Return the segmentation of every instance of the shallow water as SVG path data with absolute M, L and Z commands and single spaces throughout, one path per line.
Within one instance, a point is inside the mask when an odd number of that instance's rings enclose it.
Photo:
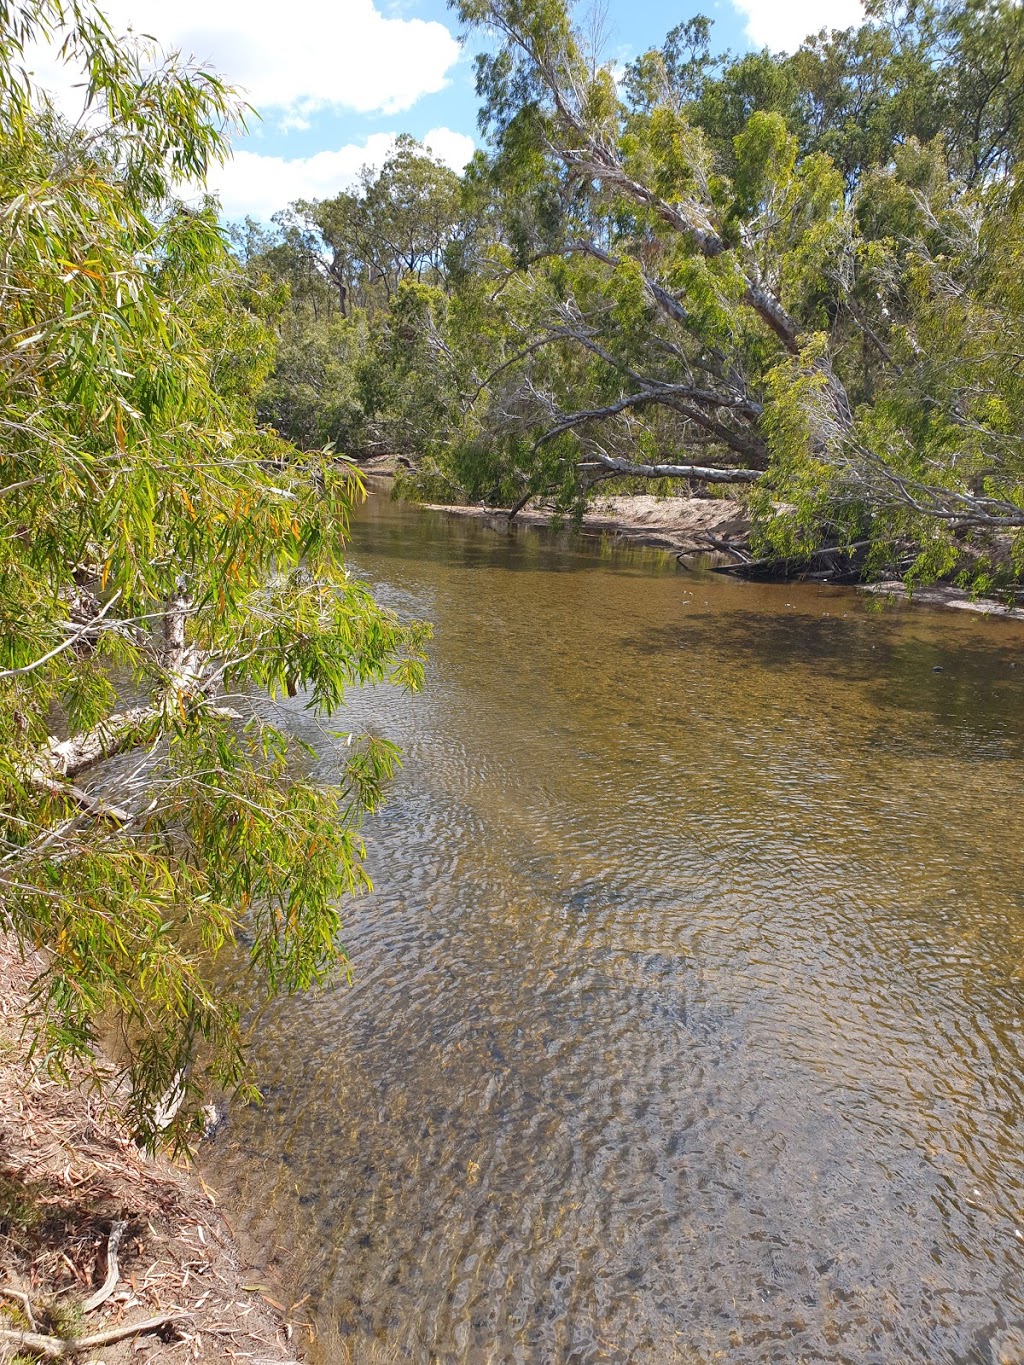
M 216 1179 L 231 1188 L 239 1230 L 253 1252 L 290 1279 L 321 1335 L 320 1362 L 1024 1361 L 1024 873 L 1020 861 L 1024 743 L 1024 632 L 1016 625 L 921 608 L 884 610 L 844 588 L 752 585 L 681 572 L 668 555 L 495 532 L 376 499 L 358 521 L 350 561 L 390 605 L 436 624 L 426 691 L 412 699 L 380 689 L 356 693 L 339 726 L 377 729 L 402 743 L 406 763 L 388 806 L 366 830 L 376 892 L 347 908 L 345 936 L 356 984 L 285 1004 L 263 1022 L 256 1051 L 265 1106 L 236 1112 L 206 1157 Z M 325 744 L 296 702 L 288 723 Z

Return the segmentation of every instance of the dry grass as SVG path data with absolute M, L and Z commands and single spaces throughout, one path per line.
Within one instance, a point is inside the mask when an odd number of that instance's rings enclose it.
M 0 1328 L 12 1333 L 29 1328 L 29 1310 L 41 1335 L 77 1337 L 171 1313 L 175 1320 L 159 1333 L 139 1335 L 78 1357 L 102 1365 L 184 1362 L 277 1362 L 297 1360 L 301 1329 L 286 1323 L 290 1306 L 276 1304 L 243 1273 L 229 1228 L 213 1194 L 196 1174 L 141 1154 L 120 1122 L 111 1086 L 89 1091 L 84 1074 L 78 1086 L 67 1091 L 27 1063 L 21 1037 L 28 987 L 38 965 L 20 961 L 11 943 L 0 936 L 0 1154 Z M 91 1313 L 81 1308 L 107 1276 L 106 1248 L 114 1224 L 124 1223 L 115 1291 Z M 0 1340 L 0 1361 L 35 1360 L 38 1354 Z

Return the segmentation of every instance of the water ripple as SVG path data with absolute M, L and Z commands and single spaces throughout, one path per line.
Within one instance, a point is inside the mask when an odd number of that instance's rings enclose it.
M 391 803 L 366 831 L 376 891 L 347 909 L 346 935 L 356 984 L 281 1005 L 262 1025 L 257 1048 L 265 1106 L 236 1114 L 209 1161 L 243 1208 L 240 1230 L 267 1265 L 283 1260 L 311 1298 L 321 1362 L 405 1360 L 417 1362 L 987 1362 L 1024 1360 L 1024 1067 L 1020 1015 L 1024 976 L 1024 885 L 1015 832 L 1024 741 L 1022 634 L 1009 625 L 901 612 L 880 615 L 837 590 L 683 581 L 649 559 L 595 557 L 584 550 L 441 523 L 380 505 L 356 531 L 355 564 L 399 611 L 432 616 L 438 630 L 426 694 L 412 701 L 376 688 L 354 694 L 343 724 L 388 733 L 407 754 Z M 297 698 L 288 723 L 312 735 Z

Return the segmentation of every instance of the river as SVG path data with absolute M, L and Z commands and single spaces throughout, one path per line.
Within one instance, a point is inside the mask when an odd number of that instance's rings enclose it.
M 511 537 L 375 497 L 357 519 L 349 562 L 387 604 L 436 626 L 425 692 L 355 691 L 336 728 L 377 730 L 402 744 L 406 759 L 389 804 L 366 828 L 375 892 L 347 906 L 345 936 L 355 983 L 281 1004 L 262 1021 L 255 1050 L 263 1107 L 235 1110 L 204 1162 L 229 1195 L 242 1241 L 315 1325 L 317 1365 L 374 1362 L 986 1362 L 1024 1361 L 1024 873 L 1024 629 L 959 613 L 877 605 L 847 588 L 742 583 L 680 571 L 670 556 L 521 532 Z M 321 747 L 324 778 L 335 776 L 339 742 L 317 729 L 295 699 L 287 723 Z

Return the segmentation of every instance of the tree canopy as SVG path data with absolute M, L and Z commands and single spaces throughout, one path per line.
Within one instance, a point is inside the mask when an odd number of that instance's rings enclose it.
M 348 512 L 361 486 L 349 467 L 319 453 L 302 455 L 256 421 L 255 403 L 273 364 L 272 296 L 251 283 L 228 252 L 213 209 L 189 210 L 174 195 L 226 153 L 228 128 L 242 113 L 230 90 L 208 71 L 124 40 L 80 0 L 0 0 L 0 498 L 6 530 L 0 541 L 0 926 L 46 956 L 37 987 L 37 1048 L 56 1071 L 111 1036 L 130 1083 L 132 1117 L 146 1139 L 173 1110 L 166 1138 L 184 1141 L 208 1085 L 246 1086 L 242 1012 L 275 991 L 307 988 L 337 969 L 340 897 L 368 884 L 358 830 L 360 813 L 378 802 L 397 755 L 382 739 L 355 739 L 334 787 L 311 780 L 309 754 L 291 739 L 274 700 L 297 694 L 325 718 L 338 708 L 350 683 L 420 684 L 424 627 L 403 625 L 347 573 L 341 555 Z M 27 45 L 51 39 L 88 72 L 87 115 L 71 125 L 25 74 Z
M 617 86 L 610 66 L 594 63 L 560 0 L 462 0 L 460 17 L 493 39 L 477 63 L 482 123 L 493 143 L 487 176 L 498 201 L 532 181 L 545 211 L 523 230 L 522 217 L 486 245 L 479 268 L 489 277 L 490 349 L 471 343 L 477 386 L 449 462 L 461 482 L 497 470 L 505 499 L 553 492 L 567 507 L 610 476 L 674 477 L 752 485 L 762 533 L 780 552 L 797 553 L 827 537 L 873 539 L 880 559 L 911 549 L 918 573 L 946 572 L 958 564 L 964 533 L 1017 533 L 1024 522 L 1024 452 L 1020 444 L 1019 302 L 1013 264 L 1021 254 L 1020 203 L 1013 172 L 1020 143 L 1019 79 L 1024 43 L 1021 13 L 1015 4 L 905 5 L 879 11 L 861 29 L 811 38 L 794 56 L 713 54 L 707 20 L 692 20 L 632 63 Z

